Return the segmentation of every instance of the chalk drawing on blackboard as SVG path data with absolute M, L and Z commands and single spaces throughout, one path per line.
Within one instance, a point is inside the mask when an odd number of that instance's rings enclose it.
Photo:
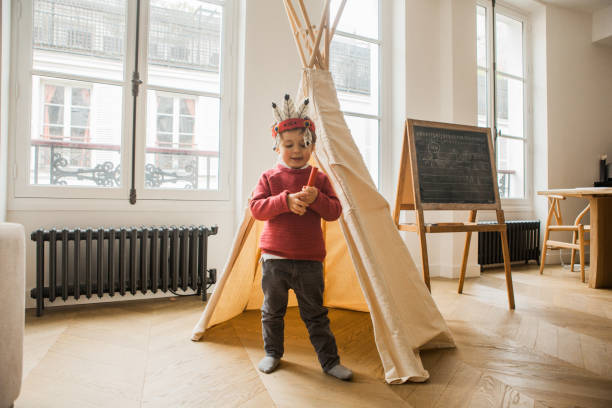
M 419 185 L 420 201 L 424 203 L 457 204 L 492 204 L 496 202 L 491 166 L 490 156 L 482 153 L 489 151 L 487 133 L 469 130 L 420 126 L 414 125 L 413 130 L 413 136 Z

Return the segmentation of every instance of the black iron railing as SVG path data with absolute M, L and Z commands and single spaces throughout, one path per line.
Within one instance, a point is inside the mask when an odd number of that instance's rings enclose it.
M 44 139 L 32 139 L 31 143 L 34 153 L 32 184 L 42 184 L 42 178 L 48 178 L 48 184 L 55 185 L 67 185 L 70 180 L 89 181 L 96 186 L 105 187 L 115 187 L 120 185 L 121 179 L 121 171 L 118 157 L 116 162 L 108 161 L 91 166 L 75 166 L 70 164 L 70 159 L 64 156 L 66 149 L 90 151 L 102 151 L 120 153 L 121 145 L 59 141 Z M 145 167 L 145 186 L 151 188 L 159 188 L 178 183 L 183 183 L 187 189 L 206 189 L 217 188 L 210 183 L 217 174 L 210 174 L 213 169 L 210 159 L 219 159 L 219 153 L 215 151 L 161 147 L 146 147 L 144 153 L 180 159 L 181 168 L 162 166 L 149 163 Z M 41 155 L 41 149 L 48 149 L 48 155 Z M 204 170 L 200 162 L 203 157 Z M 49 171 L 42 174 L 43 170 Z

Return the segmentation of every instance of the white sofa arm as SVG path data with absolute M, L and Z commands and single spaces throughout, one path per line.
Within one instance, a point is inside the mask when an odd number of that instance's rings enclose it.
M 0 404 L 0 408 L 10 407 L 17 398 L 21 387 L 23 363 L 23 347 L 25 308 L 25 232 L 22 225 L 11 223 L 0 223 L 0 345 Z

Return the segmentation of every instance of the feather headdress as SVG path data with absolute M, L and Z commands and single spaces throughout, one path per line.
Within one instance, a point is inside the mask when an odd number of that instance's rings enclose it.
M 304 99 L 297 109 L 292 99 L 289 94 L 285 94 L 282 110 L 274 101 L 272 104 L 273 117 L 275 122 L 272 126 L 272 135 L 274 139 L 273 145 L 273 149 L 276 150 L 280 143 L 280 134 L 285 131 L 300 128 L 304 128 L 304 142 L 307 147 L 314 142 L 316 137 L 315 133 L 315 127 L 313 121 L 308 118 L 307 113 L 309 102 L 308 98 Z

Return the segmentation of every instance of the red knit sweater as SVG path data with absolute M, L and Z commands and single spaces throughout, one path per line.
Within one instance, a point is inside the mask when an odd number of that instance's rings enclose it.
M 301 191 L 303 186 L 307 185 L 311 167 L 300 169 L 288 168 L 280 165 L 263 173 L 253 193 L 250 203 L 250 210 L 255 219 L 266 221 L 260 239 L 260 247 L 262 252 L 290 259 L 323 261 L 326 253 L 320 220 L 334 221 L 339 218 L 342 210 L 341 205 L 326 175 L 320 171 L 316 176 L 315 185 L 319 190 L 316 200 L 308 207 L 306 213 L 300 216 L 290 211 L 287 202 L 288 194 Z

